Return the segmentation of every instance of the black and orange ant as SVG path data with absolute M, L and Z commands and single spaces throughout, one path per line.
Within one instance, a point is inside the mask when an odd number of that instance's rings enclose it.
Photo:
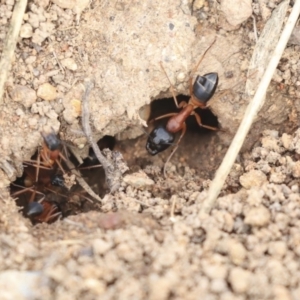
M 51 223 L 55 221 L 61 216 L 66 214 L 66 208 L 72 197 L 76 196 L 80 204 L 87 202 L 93 203 L 94 201 L 87 197 L 87 192 L 90 196 L 91 191 L 97 196 L 85 182 L 81 176 L 81 174 L 71 161 L 72 157 L 69 156 L 68 150 L 62 143 L 58 136 L 52 131 L 51 133 L 42 135 L 44 141 L 41 149 L 34 156 L 32 160 L 24 162 L 24 175 L 15 182 L 11 184 L 11 193 L 12 197 L 17 197 L 16 201 L 18 205 L 23 207 L 23 214 L 31 220 L 33 224 L 44 222 Z M 84 167 L 90 169 L 95 167 L 99 168 L 99 164 L 95 165 L 96 161 L 94 160 Z M 83 190 L 78 190 L 80 184 Z M 88 186 L 86 188 L 80 180 Z M 75 179 L 79 182 L 79 185 L 76 184 Z M 64 156 L 62 153 L 64 150 Z M 88 188 L 92 191 L 87 190 Z
M 191 115 L 195 116 L 197 122 L 200 127 L 206 128 L 212 130 L 218 130 L 218 128 L 202 124 L 200 116 L 195 111 L 196 108 L 206 109 L 207 103 L 215 93 L 218 83 L 218 73 L 209 73 L 202 76 L 198 75 L 194 83 L 193 82 L 193 76 L 198 68 L 206 53 L 212 46 L 215 40 L 205 51 L 195 68 L 191 71 L 189 82 L 189 90 L 190 98 L 188 103 L 184 101 L 178 104 L 175 92 L 175 89 L 170 80 L 161 62 L 161 67 L 167 78 L 170 84 L 170 87 L 176 107 L 181 110 L 176 113 L 168 113 L 153 119 L 151 122 L 165 118 L 170 118 L 165 126 L 160 125 L 153 129 L 148 138 L 146 146 L 147 151 L 152 155 L 156 155 L 158 153 L 163 151 L 173 144 L 175 137 L 175 133 L 181 131 L 181 134 L 166 162 L 164 168 L 164 175 L 166 178 L 166 166 L 170 159 L 177 149 L 181 140 L 186 132 L 186 119 Z
M 25 161 L 24 171 L 24 175 L 14 183 L 11 184 L 13 197 L 18 197 L 18 201 L 19 205 L 24 207 L 23 209 L 24 215 L 30 218 L 33 223 L 40 222 L 51 222 L 56 219 L 61 214 L 57 204 L 49 200 L 47 195 L 50 193 L 55 193 L 67 190 L 64 185 L 64 181 L 62 177 L 59 173 L 65 173 L 64 169 L 61 163 L 61 159 L 66 160 L 61 152 L 62 144 L 60 140 L 54 132 L 53 130 L 50 134 L 41 134 L 44 140 L 42 148 L 33 160 Z M 58 169 L 59 166 L 60 172 Z
M 29 203 L 27 208 L 26 215 L 31 220 L 33 224 L 40 223 L 50 223 L 55 222 L 58 218 L 62 216 L 62 213 L 60 208 L 58 204 L 54 202 L 50 201 L 45 198 L 41 200 Z

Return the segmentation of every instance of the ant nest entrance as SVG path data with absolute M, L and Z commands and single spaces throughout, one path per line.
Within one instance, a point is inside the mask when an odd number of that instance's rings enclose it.
M 212 130 L 198 126 L 195 116 L 191 115 L 186 120 L 186 132 L 182 138 L 174 155 L 171 158 L 166 169 L 168 170 L 173 165 L 173 170 L 175 168 L 179 175 L 183 175 L 185 171 L 185 167 L 190 167 L 196 171 L 199 174 L 209 178 L 213 173 L 219 160 L 220 152 L 215 150 L 220 148 L 220 141 L 216 130 Z M 177 113 L 181 110 L 176 107 L 173 98 L 163 98 L 153 101 L 151 104 L 151 114 L 149 120 L 171 113 Z M 218 118 L 208 109 L 196 108 L 195 113 L 199 115 L 201 119 L 201 123 L 210 127 L 219 128 Z M 154 128 L 164 127 L 169 119 L 168 117 L 155 121 L 151 126 L 150 124 L 149 133 Z M 163 161 L 166 162 L 170 156 L 173 146 L 155 156 L 161 156 Z M 183 95 L 178 95 L 177 98 L 179 104 L 184 101 L 187 102 L 191 97 Z M 174 147 L 180 137 L 181 132 L 175 133 L 175 138 L 172 144 Z
M 23 163 L 24 168 L 24 172 L 22 176 L 12 183 L 10 189 L 12 197 L 16 199 L 16 202 L 24 216 L 30 219 L 33 224 L 45 222 L 52 223 L 61 218 L 93 210 L 101 210 L 101 206 L 100 197 L 102 197 L 108 192 L 105 180 L 105 173 L 91 148 L 89 150 L 89 155 L 80 165 L 77 161 L 75 157 L 64 143 L 53 132 L 47 135 L 43 135 L 44 141 L 42 148 L 38 150 L 30 160 Z M 110 136 L 106 136 L 99 140 L 97 144 L 101 150 L 106 149 L 112 150 L 115 145 L 115 138 Z

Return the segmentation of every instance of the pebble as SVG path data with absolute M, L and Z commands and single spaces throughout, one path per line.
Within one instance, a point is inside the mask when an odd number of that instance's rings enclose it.
M 40 285 L 40 280 L 45 280 L 44 283 L 47 283 L 46 279 L 42 276 L 41 272 L 29 271 L 5 270 L 0 273 L 0 281 L 1 295 L 1 299 L 35 299 L 37 295 L 36 292 Z
M 250 278 L 251 273 L 250 272 L 240 268 L 233 268 L 230 272 L 228 279 L 229 282 L 234 292 L 239 293 L 246 293 L 249 288 Z
M 293 299 L 288 289 L 282 285 L 277 285 L 273 287 L 274 299 L 277 300 L 291 300 Z M 295 297 L 294 299 L 296 299 Z
M 250 0 L 242 0 L 244 1 L 236 0 L 224 0 L 222 1 L 221 2 L 221 9 L 223 12 L 229 24 L 233 26 L 237 26 L 239 25 L 248 19 L 252 14 L 252 1 Z
M 250 208 L 246 213 L 245 211 L 245 221 L 244 219 L 245 224 L 251 225 L 252 226 L 263 227 L 269 224 L 271 217 L 271 215 L 268 209 L 265 207 L 261 205 L 262 206 Z
M 262 171 L 258 170 L 252 170 L 248 172 L 241 176 L 239 180 L 241 185 L 245 188 L 248 189 L 255 186 L 258 187 L 267 182 L 267 177 Z
M 62 59 L 61 62 L 64 67 L 68 69 L 73 71 L 77 70 L 78 67 L 74 59 L 70 58 L 64 58 L 66 59 Z
M 88 278 L 83 281 L 83 285 L 87 290 L 91 290 L 92 292 L 98 296 L 103 295 L 106 291 L 106 284 L 105 284 L 101 281 L 97 279 L 93 278 Z
M 44 83 L 40 85 L 37 92 L 37 96 L 43 99 L 43 100 L 50 101 L 55 100 L 57 96 L 57 92 L 55 87 L 48 83 Z
M 226 281 L 223 279 L 213 279 L 210 284 L 210 289 L 212 292 L 220 294 L 225 292 L 228 289 Z
M 96 239 L 92 242 L 92 246 L 94 254 L 102 255 L 106 253 L 107 251 L 111 249 L 112 245 L 112 244 L 101 239 Z
M 273 241 L 275 242 L 271 242 L 268 246 L 268 253 L 273 256 L 279 258 L 281 258 L 286 255 L 287 251 L 287 246 L 285 242 L 283 241 Z
M 211 279 L 225 279 L 225 278 L 227 274 L 227 267 L 223 265 L 219 264 L 212 264 L 208 262 L 204 261 L 202 265 L 203 265 L 203 273 Z
M 60 7 L 64 9 L 73 9 L 75 7 L 77 0 L 52 0 L 53 3 Z
M 195 0 L 193 3 L 193 10 L 200 10 L 204 5 L 205 4 L 205 0 Z
M 293 164 L 292 169 L 292 174 L 295 178 L 299 178 L 300 176 L 300 161 L 297 161 Z
M 154 185 L 154 181 L 147 176 L 144 172 L 139 172 L 135 173 L 124 176 L 123 181 L 124 179 L 124 182 L 133 187 L 139 189 L 143 189 L 151 186 Z
M 230 243 L 228 247 L 229 256 L 232 262 L 237 265 L 240 265 L 245 261 L 247 253 L 245 247 L 240 243 L 236 241 Z
M 13 87 L 8 89 L 9 94 L 13 101 L 17 102 L 21 102 L 26 108 L 30 108 L 32 105 L 32 104 L 36 102 L 37 97 L 36 92 L 32 89 L 28 87 L 20 85 L 14 85 Z
M 292 136 L 285 133 L 284 132 L 281 138 L 282 143 L 284 148 L 291 151 L 293 150 L 293 146 L 292 143 L 293 139 Z
M 31 25 L 29 23 L 25 23 L 24 26 L 23 24 L 20 30 L 20 37 L 24 38 L 28 38 L 32 37 L 33 33 L 33 29 Z

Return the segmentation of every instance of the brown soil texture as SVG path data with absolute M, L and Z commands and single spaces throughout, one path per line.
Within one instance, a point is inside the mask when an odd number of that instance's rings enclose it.
M 0 113 L 0 205 L 0 275 L 1 299 L 185 299 L 226 300 L 259 299 L 300 300 L 300 197 L 299 193 L 300 163 L 299 97 L 300 51 L 296 41 L 289 44 L 277 69 L 260 113 L 210 215 L 199 214 L 211 181 L 232 139 L 249 101 L 243 96 L 248 65 L 255 47 L 254 19 L 249 16 L 237 26 L 226 20 L 226 8 L 216 1 L 102 0 L 87 1 L 81 0 L 30 0 L 27 7 Z M 43 223 L 33 226 L 29 219 L 23 217 L 15 200 L 10 197 L 9 184 L 22 175 L 24 164 L 42 145 L 42 133 L 53 129 L 63 142 L 81 158 L 85 158 L 89 150 L 81 121 L 81 101 L 86 77 L 96 82 L 89 101 L 90 121 L 95 141 L 106 135 L 115 137 L 114 151 L 121 152 L 129 169 L 124 175 L 118 191 L 112 194 L 107 192 L 102 168 L 88 171 L 88 182 L 102 197 L 101 203 L 86 204 L 70 199 L 68 216 L 50 224 Z M 178 95 L 189 96 L 189 74 L 203 53 L 215 38 L 215 43 L 204 57 L 197 73 L 219 72 L 219 85 L 215 95 L 209 102 L 209 109 L 217 117 L 220 131 L 200 130 L 192 120 L 178 149 L 167 166 L 167 179 L 161 171 L 172 149 L 151 157 L 144 146 L 152 126 L 145 127 L 148 118 L 174 110 L 169 82 L 160 66 L 161 61 Z M 259 35 L 271 14 L 282 1 L 257 1 L 250 2 Z M 0 52 L 7 32 L 15 0 L 0 0 Z M 211 115 L 201 111 L 202 123 L 214 125 Z

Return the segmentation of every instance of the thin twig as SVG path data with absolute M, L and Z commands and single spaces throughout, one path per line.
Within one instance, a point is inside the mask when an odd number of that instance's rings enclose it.
M 296 0 L 291 13 L 272 56 L 266 70 L 258 87 L 254 97 L 248 106 L 243 119 L 233 140 L 223 160 L 221 165 L 217 171 L 215 177 L 210 186 L 208 193 L 208 197 L 204 200 L 201 212 L 201 214 L 210 212 L 213 207 L 218 196 L 237 156 L 248 132 L 264 100 L 267 89 L 274 73 L 285 48 L 300 13 L 300 0 Z
M 24 12 L 27 5 L 27 0 L 20 0 L 16 2 L 11 20 L 10 27 L 7 34 L 5 42 L 4 41 L 3 51 L 0 63 L 0 103 L 1 105 L 5 86 L 4 88 L 11 66 L 12 60 L 20 30 L 23 19 Z
M 88 101 L 89 95 L 91 91 L 94 86 L 93 82 L 90 80 L 85 80 L 85 91 L 82 98 L 82 122 L 83 130 L 89 143 L 93 149 L 96 156 L 99 161 L 102 165 L 105 171 L 106 179 L 109 188 L 111 192 L 115 192 L 120 186 L 120 180 L 122 176 L 121 172 L 115 168 L 113 164 L 108 160 L 107 160 L 101 152 L 96 142 L 93 140 L 91 128 L 89 122 L 90 115 L 89 112 Z
M 177 196 L 175 195 L 174 194 L 171 198 L 172 203 L 171 206 L 170 216 L 169 220 L 174 223 L 176 222 L 175 213 L 174 215 L 175 209 L 175 208 L 177 200 Z
M 73 163 L 69 160 L 66 160 L 65 163 L 67 166 L 70 171 L 71 169 L 71 173 L 75 175 L 76 176 L 76 180 L 81 187 L 93 198 L 100 202 L 102 201 L 100 197 L 94 192 L 88 184 L 82 177 L 80 173 L 75 167 Z
M 253 24 L 254 36 L 257 44 L 258 40 L 258 36 L 256 23 L 256 19 L 254 15 L 252 14 L 251 16 L 253 20 Z

